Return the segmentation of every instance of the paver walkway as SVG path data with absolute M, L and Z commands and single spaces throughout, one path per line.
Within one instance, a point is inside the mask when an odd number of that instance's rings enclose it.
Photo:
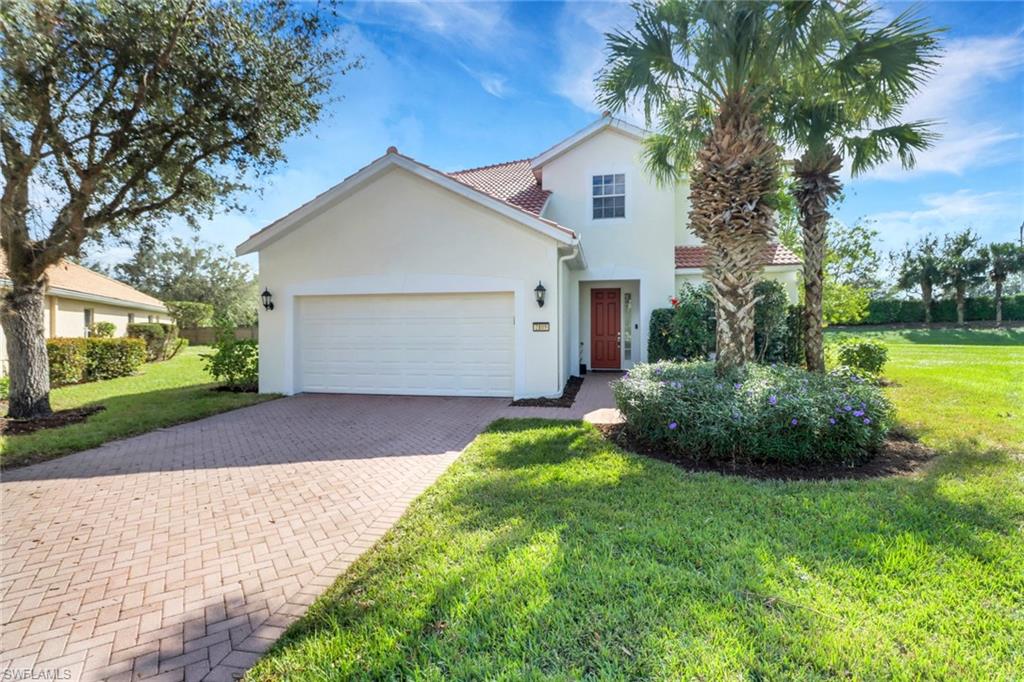
M 148 680 L 220 680 L 238 677 L 328 585 L 398 520 L 410 501 L 430 485 L 482 428 L 498 416 L 609 419 L 608 376 L 590 375 L 573 408 L 509 408 L 502 399 L 303 395 L 274 401 L 144 435 L 3 474 L 0 540 L 0 676 L 51 675 L 51 679 Z

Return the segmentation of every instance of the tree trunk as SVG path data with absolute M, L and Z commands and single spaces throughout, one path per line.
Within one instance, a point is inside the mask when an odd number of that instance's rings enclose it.
M 957 324 L 961 326 L 964 325 L 965 309 L 965 286 L 959 283 L 956 287 L 956 298 L 957 320 Z
M 927 325 L 931 323 L 931 311 L 932 287 L 930 283 L 922 283 L 922 300 L 924 308 L 925 320 L 925 324 Z
M 1002 297 L 1003 283 L 1002 279 L 997 279 L 994 281 L 995 293 L 995 326 L 1000 327 L 1002 324 Z
M 827 242 L 828 206 L 841 189 L 841 184 L 836 175 L 842 166 L 842 159 L 829 144 L 824 155 L 813 155 L 807 150 L 794 166 L 794 175 L 798 179 L 792 193 L 799 206 L 804 252 L 803 278 L 804 282 L 804 339 L 806 364 L 809 371 L 825 371 L 823 326 L 823 300 L 824 268 Z
M 50 386 L 48 357 L 45 340 L 43 282 L 28 287 L 15 283 L 12 289 L 4 295 L 0 318 L 6 339 L 10 379 L 8 417 L 20 419 L 34 418 L 51 414 L 49 395 Z
M 699 151 L 691 178 L 691 226 L 707 247 L 708 255 L 704 276 L 711 284 L 717 318 L 717 371 L 722 372 L 754 360 L 754 286 L 763 268 L 766 249 L 775 229 L 774 211 L 768 198 L 776 191 L 779 169 L 779 150 L 742 93 L 729 97 L 716 117 L 712 131 Z

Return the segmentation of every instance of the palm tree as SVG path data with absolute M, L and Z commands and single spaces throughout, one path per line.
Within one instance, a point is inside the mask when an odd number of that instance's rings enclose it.
M 901 109 L 933 70 L 937 48 L 935 32 L 909 10 L 877 29 L 870 27 L 874 11 L 858 2 L 849 2 L 842 11 L 832 13 L 832 34 L 816 69 L 798 65 L 785 81 L 776 111 L 779 128 L 787 140 L 803 151 L 792 167 L 794 181 L 790 189 L 797 203 L 803 239 L 804 325 L 805 354 L 808 370 L 824 371 L 823 304 L 824 269 L 830 204 L 839 196 L 842 187 L 838 176 L 847 155 L 851 160 L 851 171 L 854 176 L 896 155 L 906 169 L 915 164 L 914 152 L 928 147 L 934 138 L 927 122 L 899 122 Z
M 1024 246 L 1020 246 L 1012 242 L 990 244 L 987 250 L 991 267 L 989 275 L 995 289 L 995 320 L 996 326 L 1002 326 L 1002 296 L 1004 284 L 1010 274 L 1024 272 Z
M 754 284 L 763 266 L 762 257 L 775 232 L 775 201 L 780 179 L 780 150 L 769 127 L 772 98 L 792 64 L 817 53 L 813 28 L 816 4 L 808 2 L 759 2 L 686 0 L 644 1 L 634 6 L 637 13 L 634 28 L 606 34 L 607 61 L 598 78 L 599 102 L 610 110 L 620 110 L 635 102 L 642 102 L 648 122 L 657 114 L 660 132 L 645 140 L 645 162 L 650 171 L 660 182 L 675 182 L 690 173 L 690 226 L 709 250 L 705 272 L 716 304 L 718 364 L 720 372 L 754 359 Z
M 965 302 L 967 289 L 985 282 L 988 265 L 988 252 L 978 248 L 979 237 L 969 229 L 945 237 L 941 254 L 942 266 L 945 272 L 947 288 L 953 292 L 956 303 L 958 325 L 963 325 L 965 316 Z
M 931 312 L 934 289 L 946 285 L 946 274 L 939 251 L 937 238 L 927 235 L 915 244 L 905 246 L 902 251 L 890 254 L 897 277 L 897 288 L 907 290 L 920 287 L 926 324 L 931 324 Z

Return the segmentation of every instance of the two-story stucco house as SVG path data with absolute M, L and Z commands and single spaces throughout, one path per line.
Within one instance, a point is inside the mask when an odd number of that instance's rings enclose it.
M 652 309 L 666 307 L 682 282 L 700 282 L 704 250 L 687 226 L 688 186 L 661 187 L 644 172 L 641 157 L 643 130 L 607 115 L 533 158 L 455 172 L 442 172 L 399 153 L 395 148 L 321 195 L 250 237 L 236 249 L 239 255 L 258 252 L 261 285 L 271 296 L 272 308 L 260 311 L 260 391 L 327 392 L 535 397 L 559 395 L 566 380 L 584 365 L 593 370 L 618 370 L 646 360 L 648 327 Z M 795 300 L 799 260 L 777 244 L 765 254 L 765 276 L 780 279 Z

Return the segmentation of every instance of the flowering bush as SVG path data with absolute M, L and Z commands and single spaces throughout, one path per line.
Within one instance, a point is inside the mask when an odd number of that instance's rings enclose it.
M 713 459 L 741 459 L 795 463 L 856 463 L 866 460 L 882 443 L 892 421 L 892 408 L 877 387 L 854 376 L 823 375 L 785 366 L 748 365 L 725 376 L 716 376 L 714 364 L 704 362 L 682 363 L 664 362 L 638 366 L 613 385 L 614 397 L 632 435 L 643 442 L 672 451 Z

